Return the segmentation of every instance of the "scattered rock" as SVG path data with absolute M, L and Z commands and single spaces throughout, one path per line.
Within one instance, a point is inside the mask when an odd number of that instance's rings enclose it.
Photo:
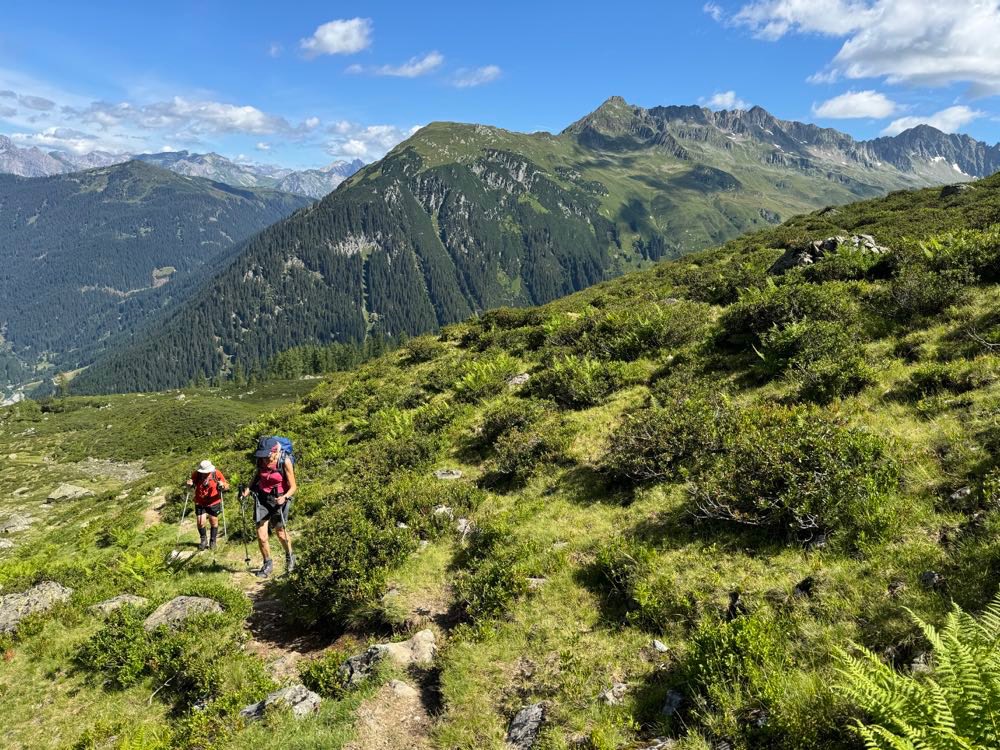
M 72 594 L 72 590 L 52 581 L 44 581 L 23 592 L 0 596 L 0 634 L 14 632 L 21 621 L 26 617 L 33 614 L 47 611 L 59 603 L 68 600 Z
M 460 470 L 454 469 L 439 469 L 434 471 L 434 475 L 438 480 L 447 481 L 454 481 L 462 478 L 463 474 Z
M 959 502 L 964 500 L 972 494 L 972 489 L 967 486 L 959 489 L 950 494 L 949 499 L 953 502 Z
M 547 578 L 541 577 L 528 577 L 527 579 L 529 591 L 534 591 L 539 589 L 547 582 Z
M 959 194 L 972 188 L 970 184 L 964 183 L 957 183 L 959 184 L 944 185 L 939 192 L 939 197 L 942 198 L 948 197 Z
M 933 589 L 939 587 L 944 581 L 944 577 L 936 571 L 929 570 L 922 573 L 919 578 L 921 585 L 928 589 Z
M 521 709 L 513 718 L 508 727 L 506 741 L 518 750 L 529 750 L 533 747 L 546 716 L 546 703 L 537 703 Z
M 667 646 L 661 641 L 655 638 L 652 642 L 652 646 L 654 650 L 660 653 L 665 653 L 669 650 Z
M 149 600 L 144 597 L 130 594 L 121 594 L 112 598 L 103 601 L 89 607 L 89 611 L 97 615 L 106 616 L 112 612 L 126 605 L 132 606 L 137 608 L 147 605 Z
M 888 593 L 892 598 L 897 596 L 906 589 L 906 585 L 904 581 L 896 579 L 890 582 L 887 589 Z
M 151 613 L 144 622 L 144 628 L 148 631 L 152 631 L 161 625 L 165 625 L 172 628 L 180 624 L 193 615 L 205 613 L 221 613 L 223 609 L 219 603 L 212 599 L 204 597 L 188 596 L 179 596 L 163 604 Z
M 321 703 L 320 696 L 306 688 L 301 684 L 295 684 L 278 690 L 270 694 L 262 701 L 248 706 L 241 711 L 240 715 L 248 721 L 260 720 L 271 707 L 289 708 L 296 718 L 303 718 L 316 711 Z
M 628 691 L 628 686 L 624 683 L 613 683 L 610 688 L 603 691 L 599 694 L 598 699 L 603 703 L 610 706 L 619 705 L 623 702 L 624 697 Z
M 30 528 L 35 519 L 29 515 L 22 514 L 0 521 L 0 533 L 4 534 L 17 533 L 25 531 Z
M 809 576 L 797 583 L 793 590 L 793 596 L 801 598 L 802 597 L 810 598 L 814 594 L 816 585 L 815 577 Z
M 515 390 L 525 384 L 530 380 L 530 373 L 520 373 L 507 380 L 507 387 L 511 390 Z
M 149 474 L 141 462 L 118 462 L 105 459 L 88 458 L 74 465 L 83 476 L 99 476 L 111 479 L 127 484 L 143 479 Z
M 396 528 L 401 529 L 407 529 L 410 527 L 404 522 L 397 522 L 396 524 Z
M 91 490 L 67 483 L 63 483 L 49 493 L 47 500 L 53 502 L 76 499 L 94 494 Z
M 667 692 L 661 711 L 661 714 L 667 717 L 674 716 L 680 709 L 684 702 L 684 695 L 674 689 Z
M 932 668 L 930 662 L 930 654 L 925 651 L 914 658 L 910 665 L 910 672 L 916 674 L 927 674 L 931 672 Z
M 407 641 L 393 643 L 375 644 L 362 653 L 351 657 L 345 661 L 339 670 L 347 685 L 356 685 L 368 678 L 382 659 L 386 658 L 402 668 L 412 665 L 425 666 L 432 664 L 437 653 L 436 640 L 433 630 L 426 629 L 417 633 Z
M 14 544 L 12 540 L 8 539 L 0 538 L 0 549 L 8 549 L 13 548 Z
M 677 740 L 666 738 L 657 738 L 651 742 L 653 743 L 640 748 L 639 750 L 671 750 L 677 746 Z
M 826 254 L 836 252 L 842 249 L 864 253 L 881 254 L 889 252 L 888 248 L 878 245 L 872 235 L 858 235 L 829 237 L 824 239 L 811 241 L 803 246 L 788 248 L 772 265 L 768 270 L 769 274 L 780 275 L 793 268 L 811 265 L 823 258 Z
M 438 516 L 445 516 L 450 519 L 454 519 L 454 512 L 452 508 L 448 506 L 444 505 L 437 505 L 433 510 L 433 515 Z
M 456 531 L 464 538 L 467 534 L 471 532 L 473 524 L 468 518 L 459 518 L 456 522 Z
M 30 492 L 30 488 L 26 486 L 22 486 L 13 491 L 13 495 L 19 497 L 24 495 Z

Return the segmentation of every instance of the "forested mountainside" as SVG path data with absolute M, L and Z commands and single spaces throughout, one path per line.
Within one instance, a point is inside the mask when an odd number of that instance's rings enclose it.
M 7 455 L 0 558 L 0 617 L 32 590 L 34 612 L 0 634 L 0 736 L 12 747 L 226 748 L 444 748 L 563 750 L 833 750 L 997 747 L 996 655 L 1000 637 L 1000 534 L 1000 175 L 969 184 L 909 192 L 810 213 L 703 252 L 604 282 L 541 307 L 497 309 L 424 336 L 355 369 L 331 375 L 300 400 L 273 403 L 284 386 L 57 399 L 0 409 L 0 452 Z M 290 523 L 299 565 L 289 576 L 262 585 L 247 571 L 237 505 L 226 495 L 230 538 L 216 553 L 197 553 L 181 482 L 205 455 L 236 484 L 250 477 L 249 450 L 264 433 L 293 439 L 299 484 Z M 179 595 L 208 597 L 209 615 L 179 611 L 173 627 L 148 627 L 146 618 Z M 240 712 L 284 686 L 306 705 L 299 715 L 272 704 L 261 723 Z M 93 493 L 46 501 L 64 480 Z
M 259 368 L 277 351 L 297 344 L 358 340 L 375 331 L 391 337 L 418 334 L 498 306 L 540 304 L 651 262 L 700 249 L 798 212 L 904 187 L 965 179 L 991 172 L 998 163 L 997 150 L 967 138 L 920 127 L 896 137 L 860 143 L 836 131 L 776 119 L 761 109 L 717 113 L 698 107 L 638 108 L 615 97 L 559 135 L 515 133 L 478 125 L 432 124 L 353 177 L 319 204 L 260 234 L 207 287 L 196 302 L 130 346 L 111 353 L 76 381 L 81 392 L 152 389 L 181 385 L 196 377 Z M 211 333 L 191 342 L 192 329 Z
M 309 203 L 309 199 L 276 191 L 240 189 L 202 179 L 185 177 L 137 161 L 119 165 L 52 177 L 29 179 L 0 174 L 0 319 L 6 351 L 30 366 L 46 360 L 68 370 L 85 362 L 118 334 L 132 331 L 156 311 L 183 300 L 192 280 L 216 271 L 244 239 Z

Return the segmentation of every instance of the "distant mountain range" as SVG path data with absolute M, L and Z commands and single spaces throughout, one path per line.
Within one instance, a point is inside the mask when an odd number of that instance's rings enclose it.
M 62 175 L 34 179 L 0 174 L 0 329 L 3 335 L 0 351 L 0 371 L 12 356 L 29 369 L 48 363 L 67 370 L 88 362 L 117 336 L 130 334 L 159 311 L 184 302 L 199 282 L 223 268 L 237 247 L 251 235 L 312 202 L 309 198 L 268 189 L 238 188 L 200 178 L 182 176 L 143 162 L 132 162 Z
M 360 340 L 374 332 L 392 335 L 421 333 L 492 307 L 543 303 L 648 263 L 719 244 L 751 229 L 776 224 L 791 215 L 901 189 L 972 180 L 1000 169 L 1000 150 L 963 135 L 949 135 L 923 125 L 893 137 L 861 142 L 835 130 L 777 119 L 761 108 L 718 112 L 696 106 L 641 108 L 614 97 L 560 133 L 521 134 L 483 125 L 432 123 L 347 180 L 333 195 L 256 235 L 193 301 L 120 350 L 111 351 L 74 381 L 80 391 L 145 390 L 181 385 L 198 376 L 229 372 L 238 361 L 247 370 L 260 367 L 277 351 L 301 343 Z
M 269 188 L 320 199 L 336 188 L 341 182 L 364 166 L 362 160 L 336 161 L 321 169 L 295 170 L 275 166 L 233 161 L 216 153 L 200 154 L 184 151 L 174 151 L 151 154 L 113 154 L 101 151 L 80 155 L 58 150 L 45 152 L 36 147 L 20 148 L 8 137 L 0 135 L 0 174 L 12 174 L 24 177 L 37 177 L 50 176 L 121 163 L 134 159 L 148 162 L 182 175 L 199 177 L 239 187 Z

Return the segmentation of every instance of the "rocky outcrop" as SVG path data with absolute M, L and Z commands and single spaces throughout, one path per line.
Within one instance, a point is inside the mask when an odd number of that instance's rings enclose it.
M 438 480 L 447 481 L 453 481 L 462 478 L 463 474 L 460 470 L 454 469 L 439 469 L 434 471 L 434 475 Z
M 51 581 L 44 581 L 23 592 L 10 594 L 0 597 L 0 634 L 11 633 L 15 631 L 22 620 L 30 615 L 48 611 L 57 604 L 69 600 L 73 590 Z
M 383 659 L 387 659 L 396 665 L 404 668 L 412 665 L 419 666 L 430 666 L 433 662 L 437 654 L 436 640 L 433 630 L 426 629 L 417 633 L 410 639 L 402 642 L 377 644 L 372 646 L 365 651 L 346 660 L 341 667 L 341 675 L 346 685 L 356 685 L 367 679 Z
M 321 699 L 319 695 L 307 689 L 301 684 L 295 684 L 278 690 L 268 695 L 264 700 L 246 707 L 240 712 L 240 716 L 247 721 L 255 721 L 261 719 L 268 711 L 278 708 L 289 709 L 295 717 L 301 719 L 315 712 L 321 703 Z
M 221 613 L 223 610 L 220 604 L 214 600 L 209 598 L 192 596 L 179 596 L 161 605 L 148 616 L 142 625 L 148 631 L 152 631 L 161 626 L 175 628 L 193 615 L 209 613 Z
M 51 491 L 46 499 L 50 502 L 56 502 L 76 499 L 95 494 L 91 490 L 68 483 L 63 483 Z
M 124 606 L 130 606 L 138 608 L 146 606 L 150 601 L 144 597 L 138 596 L 131 594 L 120 594 L 120 595 L 110 598 L 89 607 L 89 611 L 94 614 L 101 616 L 106 616 Z
M 844 236 L 837 236 L 811 241 L 805 245 L 789 248 L 768 268 L 768 273 L 775 275 L 780 275 L 794 268 L 811 265 L 822 259 L 825 255 L 841 251 L 849 251 L 876 254 L 880 255 L 889 252 L 888 248 L 878 245 L 871 235 L 862 234 L 848 237 Z

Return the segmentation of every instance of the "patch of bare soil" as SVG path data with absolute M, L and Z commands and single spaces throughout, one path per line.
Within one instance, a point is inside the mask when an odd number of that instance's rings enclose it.
M 432 720 L 419 690 L 408 683 L 398 680 L 393 680 L 382 687 L 375 696 L 362 704 L 357 713 L 356 725 L 357 737 L 344 750 L 422 750 L 431 748 L 429 737 Z

